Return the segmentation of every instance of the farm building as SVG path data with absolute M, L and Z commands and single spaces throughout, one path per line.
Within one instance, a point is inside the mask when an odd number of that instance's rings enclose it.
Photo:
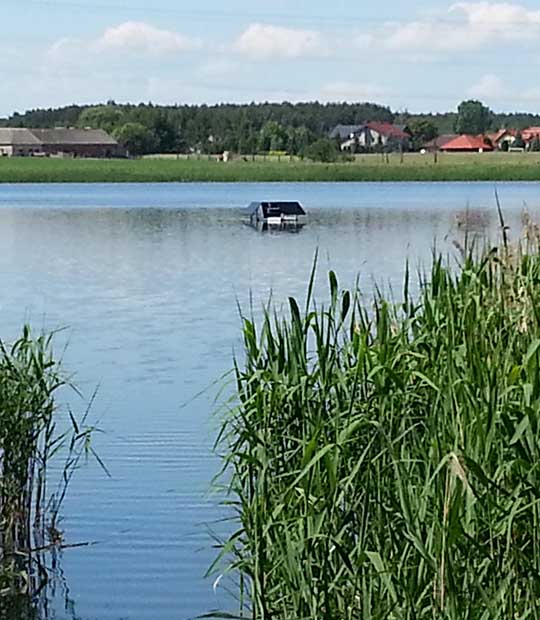
M 66 128 L 41 129 L 0 128 L 0 155 L 7 156 L 59 156 L 100 158 L 121 157 L 126 155 L 126 151 L 117 141 L 104 131 L 99 129 L 88 129 Z
M 0 128 L 0 156 L 31 156 L 42 152 L 41 143 L 33 134 L 30 130 L 22 128 Z

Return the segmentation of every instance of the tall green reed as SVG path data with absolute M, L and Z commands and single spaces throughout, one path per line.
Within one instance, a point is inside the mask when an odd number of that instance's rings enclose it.
M 26 326 L 20 338 L 10 346 L 0 341 L 0 612 L 6 617 L 29 617 L 34 605 L 34 599 L 43 589 L 49 577 L 42 560 L 44 551 L 62 546 L 62 534 L 58 528 L 59 511 L 71 479 L 83 456 L 93 450 L 90 444 L 93 429 L 86 424 L 88 409 L 79 424 L 70 411 L 66 422 L 59 424 L 59 412 L 56 401 L 57 391 L 69 385 L 58 361 L 53 358 L 51 336 L 34 337 Z M 57 459 L 63 459 L 59 481 L 52 490 L 48 488 L 50 464 Z
M 317 309 L 312 299 L 313 275 L 304 312 L 293 298 L 289 299 L 290 315 L 282 319 L 267 309 L 259 326 L 250 318 L 242 319 L 246 361 L 235 363 L 237 404 L 224 418 L 218 444 L 228 485 L 228 502 L 238 524 L 237 531 L 223 544 L 216 566 L 237 576 L 241 615 L 259 620 L 280 619 L 419 620 L 423 619 L 478 620 L 540 617 L 540 260 L 537 235 L 530 235 L 522 244 L 478 252 L 468 249 L 457 269 L 435 254 L 429 275 L 420 277 L 420 293 L 413 299 L 409 291 L 410 276 L 407 269 L 402 304 L 391 304 L 378 293 L 371 308 L 364 305 L 358 290 L 341 291 L 334 273 L 329 273 L 330 303 Z

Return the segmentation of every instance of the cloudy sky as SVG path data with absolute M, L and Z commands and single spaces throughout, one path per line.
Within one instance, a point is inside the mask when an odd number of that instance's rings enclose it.
M 369 100 L 412 111 L 445 111 L 453 109 L 465 97 L 479 97 L 494 109 L 540 111 L 540 85 L 536 78 L 540 64 L 540 10 L 538 0 L 511 2 L 449 2 L 445 0 L 387 0 L 383 2 L 353 0 L 171 0 L 1 0 L 3 33 L 0 49 L 0 116 L 30 108 L 114 100 L 123 102 L 198 103 L 300 100 L 348 101 Z

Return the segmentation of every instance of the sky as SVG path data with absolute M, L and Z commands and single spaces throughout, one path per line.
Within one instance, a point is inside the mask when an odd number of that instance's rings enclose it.
M 2 31 L 0 46 L 0 117 L 32 108 L 103 102 L 206 103 L 266 101 L 370 101 L 387 105 L 396 111 L 441 112 L 454 110 L 462 99 L 478 98 L 497 111 L 527 111 L 540 113 L 540 85 L 536 80 L 540 66 L 540 6 L 538 1 L 502 2 L 456 2 L 444 0 L 387 0 L 380 2 L 361 0 L 173 0 L 0 0 Z

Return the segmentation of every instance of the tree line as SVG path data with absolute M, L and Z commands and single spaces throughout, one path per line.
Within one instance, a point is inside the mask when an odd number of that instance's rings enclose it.
M 0 121 L 0 125 L 15 127 L 31 127 L 36 128 L 62 126 L 101 128 L 112 134 L 135 155 L 150 153 L 187 153 L 191 152 L 218 153 L 229 151 L 244 154 L 276 152 L 310 156 L 319 159 L 330 160 L 338 155 L 337 145 L 328 139 L 329 132 L 338 124 L 353 125 L 369 121 L 389 122 L 408 126 L 412 134 L 412 147 L 417 148 L 421 143 L 446 133 L 483 133 L 503 127 L 523 128 L 540 124 L 540 115 L 524 113 L 496 114 L 478 101 L 463 101 L 457 111 L 444 114 L 411 114 L 407 112 L 394 112 L 388 107 L 372 103 L 269 103 L 159 106 L 151 103 L 131 104 L 120 104 L 110 101 L 105 104 L 86 106 L 73 105 L 55 109 L 33 109 L 22 114 L 16 113 Z

